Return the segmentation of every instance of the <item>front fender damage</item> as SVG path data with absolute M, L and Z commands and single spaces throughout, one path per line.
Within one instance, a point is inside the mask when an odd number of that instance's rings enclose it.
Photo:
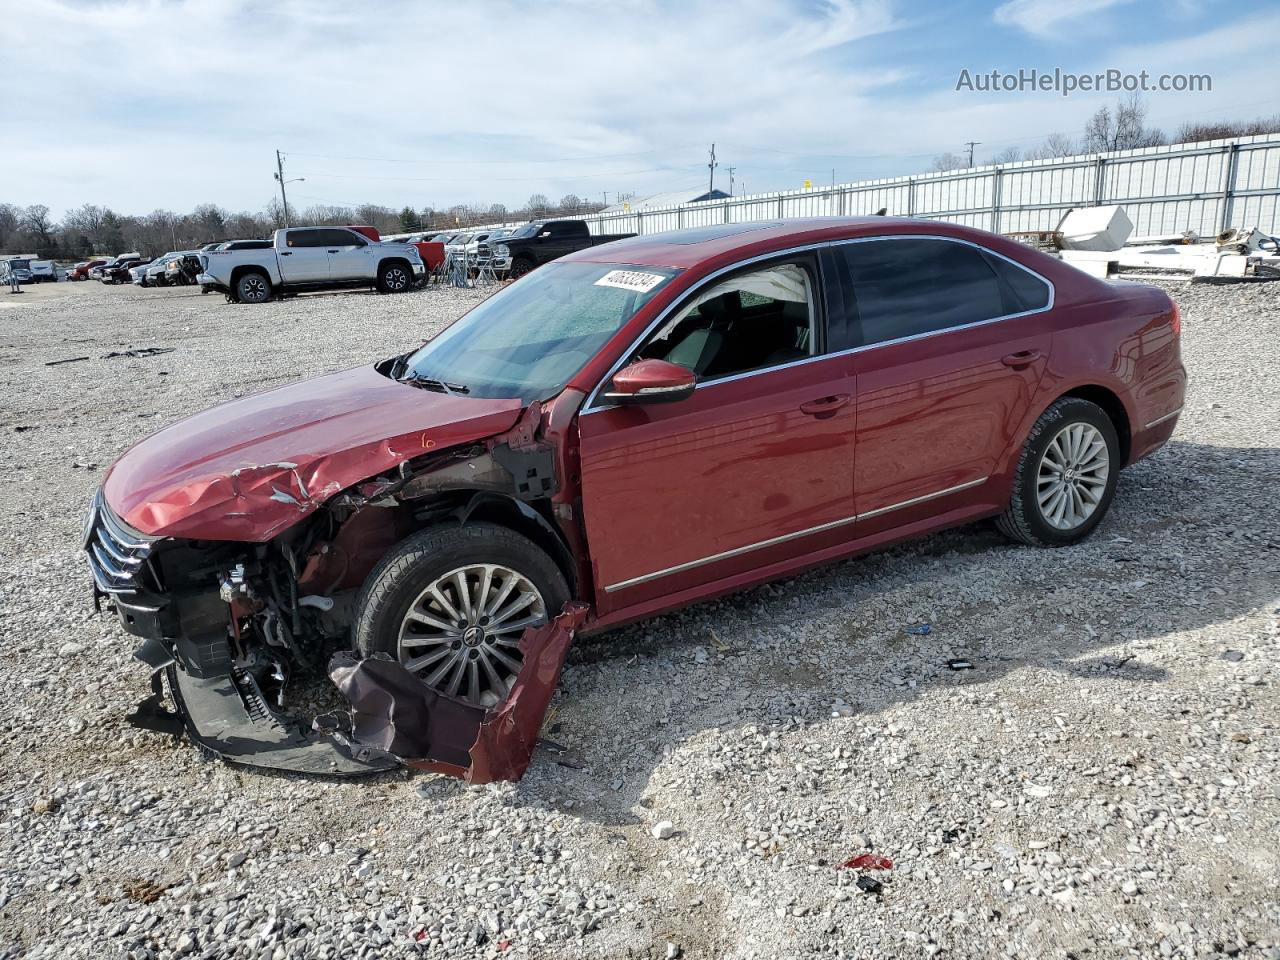
M 351 704 L 349 729 L 334 736 L 352 747 L 355 756 L 372 760 L 392 756 L 411 767 L 458 777 L 470 784 L 520 780 L 529 766 L 541 726 L 559 680 L 567 652 L 589 609 L 585 604 L 571 602 L 548 624 L 526 630 L 519 643 L 524 661 L 506 697 L 492 708 L 479 707 L 437 692 L 395 660 L 383 654 L 357 660 L 350 652 L 336 653 L 329 663 L 330 678 Z

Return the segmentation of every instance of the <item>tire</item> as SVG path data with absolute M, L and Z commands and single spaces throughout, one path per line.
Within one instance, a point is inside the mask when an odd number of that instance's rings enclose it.
M 478 521 L 460 526 L 434 526 L 407 538 L 389 552 L 367 578 L 358 598 L 352 629 L 353 643 L 364 656 L 382 652 L 405 664 L 433 688 L 452 693 L 469 702 L 489 706 L 503 699 L 519 667 L 521 656 L 514 644 L 523 632 L 524 621 L 555 618 L 570 596 L 565 579 L 555 562 L 532 541 L 508 528 Z M 484 589 L 484 568 L 494 568 L 481 608 L 462 617 L 456 575 L 461 571 L 470 599 Z M 412 622 L 406 616 L 412 608 L 431 617 L 434 623 Z M 427 590 L 434 584 L 449 603 L 449 608 L 432 599 Z M 495 631 L 492 620 L 506 614 L 502 628 Z M 493 603 L 492 618 L 483 615 L 485 605 Z
M 1098 405 L 1080 398 L 1066 397 L 1057 400 L 1042 414 L 1030 431 L 1016 466 L 1010 505 L 995 523 L 1002 533 L 1016 541 L 1036 546 L 1055 547 L 1067 546 L 1083 540 L 1100 524 L 1112 501 L 1121 466 L 1120 447 L 1114 423 Z M 1097 467 L 1105 452 L 1105 463 Z
M 405 263 L 401 261 L 390 261 L 379 266 L 377 281 L 377 289 L 383 293 L 399 293 L 406 292 L 413 287 L 413 276 L 411 268 Z
M 257 270 L 247 270 L 238 277 L 235 283 L 235 297 L 238 302 L 248 304 L 258 304 L 267 302 L 271 297 L 272 293 L 270 281 L 266 274 Z
M 509 278 L 514 280 L 524 276 L 533 271 L 536 267 L 533 261 L 527 258 L 518 258 L 513 261 L 509 270 Z

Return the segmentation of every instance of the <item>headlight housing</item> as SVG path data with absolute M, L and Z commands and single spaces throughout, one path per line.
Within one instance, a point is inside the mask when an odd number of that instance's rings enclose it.
M 493 248 L 495 252 L 499 257 L 504 257 L 508 256 L 510 251 L 508 245 L 500 243 Z

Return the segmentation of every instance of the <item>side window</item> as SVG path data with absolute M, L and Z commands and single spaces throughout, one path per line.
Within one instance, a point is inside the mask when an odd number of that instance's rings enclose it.
M 363 240 L 359 238 L 352 231 L 341 229 L 330 229 L 317 231 L 324 239 L 321 245 L 337 247 L 344 246 L 363 246 Z
M 1046 282 L 1026 268 L 984 250 L 983 255 L 1001 283 L 1006 308 L 1004 312 L 1010 314 L 1045 309 L 1050 303 L 1050 287 Z
M 639 350 L 639 357 L 666 360 L 690 368 L 703 380 L 713 380 L 754 370 L 763 369 L 814 355 L 815 345 L 813 304 L 815 285 L 808 270 L 799 264 L 786 263 L 742 273 L 706 288 L 668 319 Z
M 846 309 L 858 319 L 854 346 L 890 341 L 1000 317 L 1012 311 L 1006 309 L 1002 288 L 990 263 L 978 248 L 963 243 L 931 238 L 895 238 L 843 244 L 841 249 L 847 268 Z
M 325 242 L 321 239 L 322 231 L 314 230 L 290 230 L 286 235 L 286 245 L 291 248 L 298 248 L 323 246 Z

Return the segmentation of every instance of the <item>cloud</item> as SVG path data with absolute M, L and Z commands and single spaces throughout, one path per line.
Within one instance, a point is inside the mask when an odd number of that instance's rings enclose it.
M 1092 17 L 1107 9 L 1129 3 L 1134 0 L 1007 0 L 994 11 L 993 17 L 996 23 L 1019 28 L 1029 33 L 1041 36 L 1050 36 L 1070 22 Z

